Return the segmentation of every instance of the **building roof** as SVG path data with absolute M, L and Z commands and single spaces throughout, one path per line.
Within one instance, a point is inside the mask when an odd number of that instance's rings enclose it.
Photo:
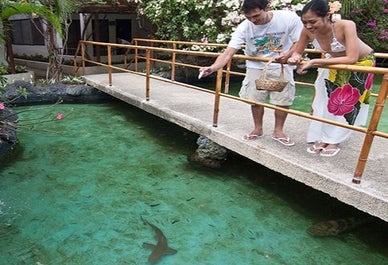
M 79 14 L 80 13 L 128 13 L 136 13 L 136 10 L 137 4 L 133 2 L 128 3 L 126 0 L 108 0 L 105 4 L 97 3 L 83 4 L 82 7 L 78 9 Z

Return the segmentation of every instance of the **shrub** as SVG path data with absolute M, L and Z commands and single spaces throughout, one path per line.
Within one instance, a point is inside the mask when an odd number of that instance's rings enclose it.
M 388 0 L 371 0 L 364 3 L 361 3 L 358 8 L 353 9 L 346 14 L 344 14 L 344 17 L 354 21 L 357 25 L 359 37 L 376 51 L 379 52 L 388 52 Z
M 5 65 L 1 64 L 0 65 L 0 75 L 4 75 L 8 74 L 8 69 Z
M 240 9 L 243 0 L 220 0 L 216 1 L 212 0 L 138 0 L 138 12 L 139 16 L 144 16 L 155 26 L 154 36 L 159 39 L 169 40 L 190 41 L 209 43 L 227 43 L 236 26 L 245 18 Z M 288 9 L 296 11 L 301 9 L 308 0 L 274 0 L 271 5 L 271 9 Z M 195 46 L 191 49 L 198 50 L 203 48 Z

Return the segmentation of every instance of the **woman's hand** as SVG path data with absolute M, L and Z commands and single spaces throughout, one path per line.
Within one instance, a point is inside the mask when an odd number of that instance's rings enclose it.
M 292 65 L 296 65 L 300 63 L 302 60 L 302 56 L 298 54 L 296 55 L 292 55 L 292 56 L 288 58 L 287 63 Z
M 300 74 L 306 74 L 308 69 L 311 68 L 313 64 L 313 60 L 307 60 L 309 61 L 304 61 L 304 63 L 299 65 L 297 69 L 297 73 Z

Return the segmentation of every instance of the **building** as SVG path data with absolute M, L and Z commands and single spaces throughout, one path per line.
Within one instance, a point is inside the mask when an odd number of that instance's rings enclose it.
M 133 38 L 142 38 L 149 37 L 150 33 L 150 25 L 144 21 L 144 18 L 137 18 L 136 3 L 128 3 L 124 0 L 111 4 L 95 4 L 85 5 L 72 15 L 68 31 L 67 42 L 59 38 L 57 42 L 60 50 L 61 48 L 64 55 L 68 55 L 72 57 L 75 54 L 79 40 L 89 40 L 116 43 L 130 43 Z M 13 51 L 16 57 L 32 57 L 37 56 L 48 57 L 45 38 L 43 34 L 44 24 L 42 20 L 38 18 L 32 19 L 26 15 L 15 15 L 10 19 L 13 27 L 12 43 Z M 106 51 L 96 48 L 93 50 L 88 51 L 88 55 L 93 57 L 106 55 Z M 114 53 L 119 54 L 124 51 L 118 50 Z

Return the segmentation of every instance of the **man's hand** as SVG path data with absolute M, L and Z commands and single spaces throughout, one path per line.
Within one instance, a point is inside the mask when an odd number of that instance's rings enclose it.
M 214 72 L 211 67 L 212 66 L 207 66 L 209 67 L 201 67 L 199 70 L 199 74 L 198 79 L 203 78 L 201 77 L 205 77 L 209 75 Z
M 274 61 L 280 63 L 284 64 L 288 62 L 287 61 L 288 57 L 289 57 L 287 53 L 281 52 L 280 52 L 278 56 L 274 57 Z

